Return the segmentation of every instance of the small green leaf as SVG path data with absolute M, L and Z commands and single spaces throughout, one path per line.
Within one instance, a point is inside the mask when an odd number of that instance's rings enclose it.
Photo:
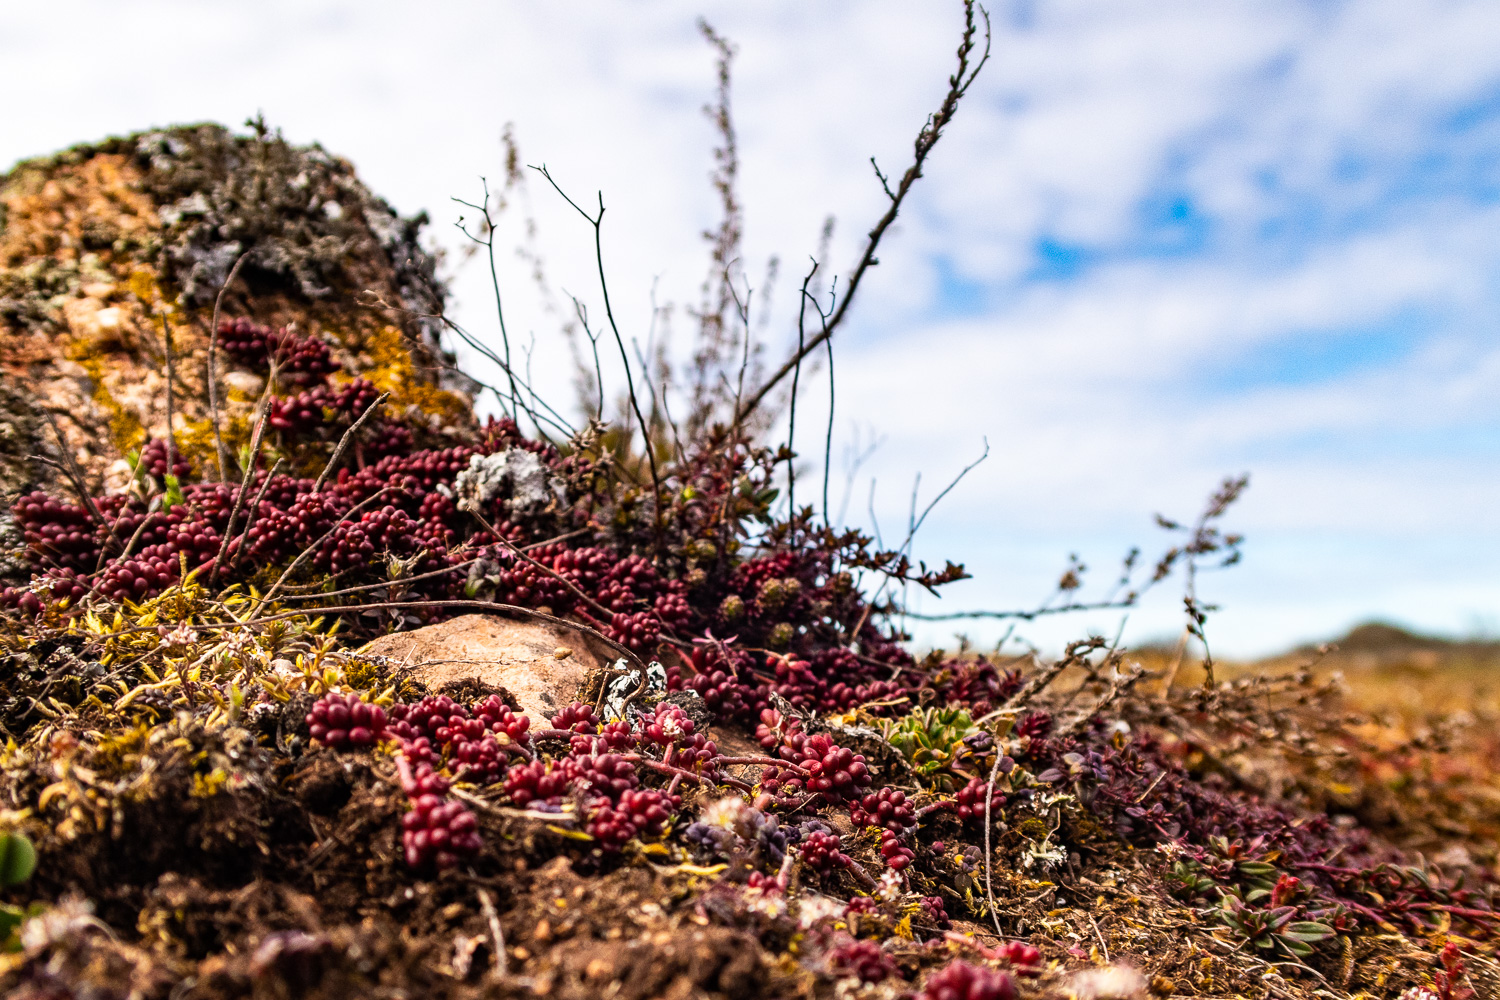
M 1283 936 L 1299 941 L 1314 942 L 1324 940 L 1333 936 L 1337 932 L 1330 926 L 1321 922 L 1311 921 L 1297 921 L 1289 924 L 1282 932 Z
M 24 920 L 26 915 L 20 908 L 8 905 L 0 904 L 0 949 L 7 951 L 19 951 L 19 941 L 13 940 L 16 931 Z
M 18 832 L 11 832 L 0 837 L 0 884 L 9 885 L 16 885 L 27 881 L 34 872 L 36 864 L 35 848 L 26 836 Z
M 179 478 L 168 472 L 163 476 L 166 489 L 163 505 L 165 510 L 169 512 L 174 506 L 185 504 L 185 499 L 180 487 Z

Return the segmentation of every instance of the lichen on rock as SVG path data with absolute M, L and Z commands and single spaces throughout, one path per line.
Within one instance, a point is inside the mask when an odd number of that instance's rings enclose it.
M 32 391 L 0 400 L 0 421 L 14 433 L 0 440 L 0 502 L 33 485 L 58 487 L 63 454 L 42 413 L 50 412 L 92 487 L 123 485 L 128 454 L 169 433 L 166 388 L 171 367 L 173 445 L 200 467 L 215 460 L 206 383 L 213 304 L 223 289 L 223 313 L 328 342 L 347 378 L 367 377 L 432 434 L 471 423 L 473 382 L 458 374 L 439 344 L 445 289 L 420 238 L 425 216 L 404 218 L 364 186 L 349 163 L 317 146 L 295 146 L 257 120 L 247 135 L 213 124 L 179 126 L 108 139 L 19 164 L 0 178 L 0 370 Z M 242 384 L 259 376 L 218 351 L 221 431 L 231 451 L 248 439 L 249 416 L 258 398 Z M 225 282 L 242 255 L 245 261 L 232 285 Z

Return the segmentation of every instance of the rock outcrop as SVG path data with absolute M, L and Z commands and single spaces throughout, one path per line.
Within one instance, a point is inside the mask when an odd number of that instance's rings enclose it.
M 37 485 L 69 489 L 72 465 L 56 444 L 59 433 L 90 489 L 121 488 L 132 474 L 125 457 L 172 431 L 177 452 L 213 479 L 220 473 L 207 388 L 212 317 L 222 291 L 222 317 L 238 318 L 323 341 L 344 378 L 364 377 L 390 396 L 386 411 L 435 434 L 472 421 L 468 381 L 457 374 L 438 346 L 444 295 L 432 258 L 418 242 L 425 218 L 403 218 L 360 183 L 351 164 L 316 147 L 295 147 L 257 122 L 250 134 L 238 135 L 211 123 L 117 137 L 18 165 L 0 179 L 0 387 L 0 497 Z M 220 434 L 229 457 L 246 444 L 265 373 L 247 369 L 222 350 L 215 350 Z

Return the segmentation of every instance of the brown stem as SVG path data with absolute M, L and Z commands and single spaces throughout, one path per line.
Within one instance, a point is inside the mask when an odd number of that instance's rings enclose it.
M 810 772 L 790 762 L 767 757 L 755 756 L 722 756 L 714 759 L 716 764 L 737 765 L 755 765 L 773 767 L 790 771 L 800 777 L 807 777 Z
M 257 418 L 249 450 L 249 455 L 221 545 L 209 577 L 209 587 L 213 585 L 223 564 L 235 524 L 249 489 L 268 421 L 269 405 L 272 391 L 277 375 L 277 364 L 273 359 L 265 388 L 257 405 Z
M 88 490 L 81 470 L 51 412 L 42 410 L 57 440 L 58 447 L 64 461 L 62 468 L 72 483 L 80 501 L 89 513 L 92 519 L 107 528 L 116 544 L 121 544 L 112 523 L 105 520 Z
M 176 478 L 173 469 L 173 460 L 175 449 L 175 440 L 173 434 L 173 364 L 170 328 L 164 308 L 160 315 L 163 328 L 164 342 L 164 358 L 166 377 L 165 395 L 166 421 L 166 476 Z
M 219 471 L 219 481 L 224 483 L 227 473 L 227 455 L 221 435 L 217 388 L 216 350 L 220 315 L 223 299 L 228 288 L 234 281 L 251 251 L 246 249 L 235 261 L 216 297 L 210 333 L 210 341 L 207 366 L 207 380 L 211 422 L 214 438 Z
M 260 506 L 275 476 L 283 463 L 282 459 L 278 458 L 271 468 L 246 513 L 244 525 L 240 532 L 239 542 L 231 560 L 231 566 L 237 566 L 244 548 L 248 543 L 248 532 L 254 524 L 256 517 L 260 510 Z
M 893 193 L 886 187 L 890 202 L 888 209 L 870 232 L 865 249 L 847 284 L 843 298 L 822 331 L 806 342 L 758 389 L 737 408 L 735 424 L 742 424 L 778 383 L 795 371 L 805 357 L 829 339 L 844 319 L 866 271 L 879 262 L 876 254 L 880 242 L 895 220 L 904 201 L 915 181 L 922 176 L 922 169 L 930 152 L 955 114 L 960 101 L 989 58 L 990 52 L 989 14 L 981 7 L 977 8 L 985 23 L 985 44 L 977 64 L 969 66 L 975 45 L 976 21 L 974 0 L 965 0 L 965 28 L 957 51 L 958 65 L 949 82 L 949 88 L 939 108 L 928 120 L 915 139 L 913 160 Z
M 387 392 L 380 395 L 345 432 L 338 443 L 332 455 L 312 487 L 311 493 L 320 493 L 323 485 L 331 474 L 358 430 L 365 423 L 378 407 L 388 399 L 391 394 Z

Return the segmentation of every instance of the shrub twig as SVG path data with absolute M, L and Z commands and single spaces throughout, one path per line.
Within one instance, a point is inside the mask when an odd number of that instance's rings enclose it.
M 886 233 L 894 222 L 915 181 L 922 176 L 923 166 L 946 126 L 951 122 L 961 101 L 990 56 L 991 40 L 990 20 L 987 10 L 973 0 L 965 0 L 965 27 L 957 53 L 957 68 L 949 80 L 949 87 L 937 111 L 931 115 L 915 139 L 913 159 L 893 193 L 883 181 L 891 203 L 869 234 L 865 248 L 846 285 L 844 295 L 823 331 L 804 344 L 749 397 L 737 406 L 736 423 L 743 423 L 777 384 L 793 373 L 803 357 L 831 337 L 844 320 L 867 270 L 878 263 L 877 250 Z M 974 59 L 977 28 L 976 9 L 984 23 L 984 44 L 976 62 L 970 62 Z

